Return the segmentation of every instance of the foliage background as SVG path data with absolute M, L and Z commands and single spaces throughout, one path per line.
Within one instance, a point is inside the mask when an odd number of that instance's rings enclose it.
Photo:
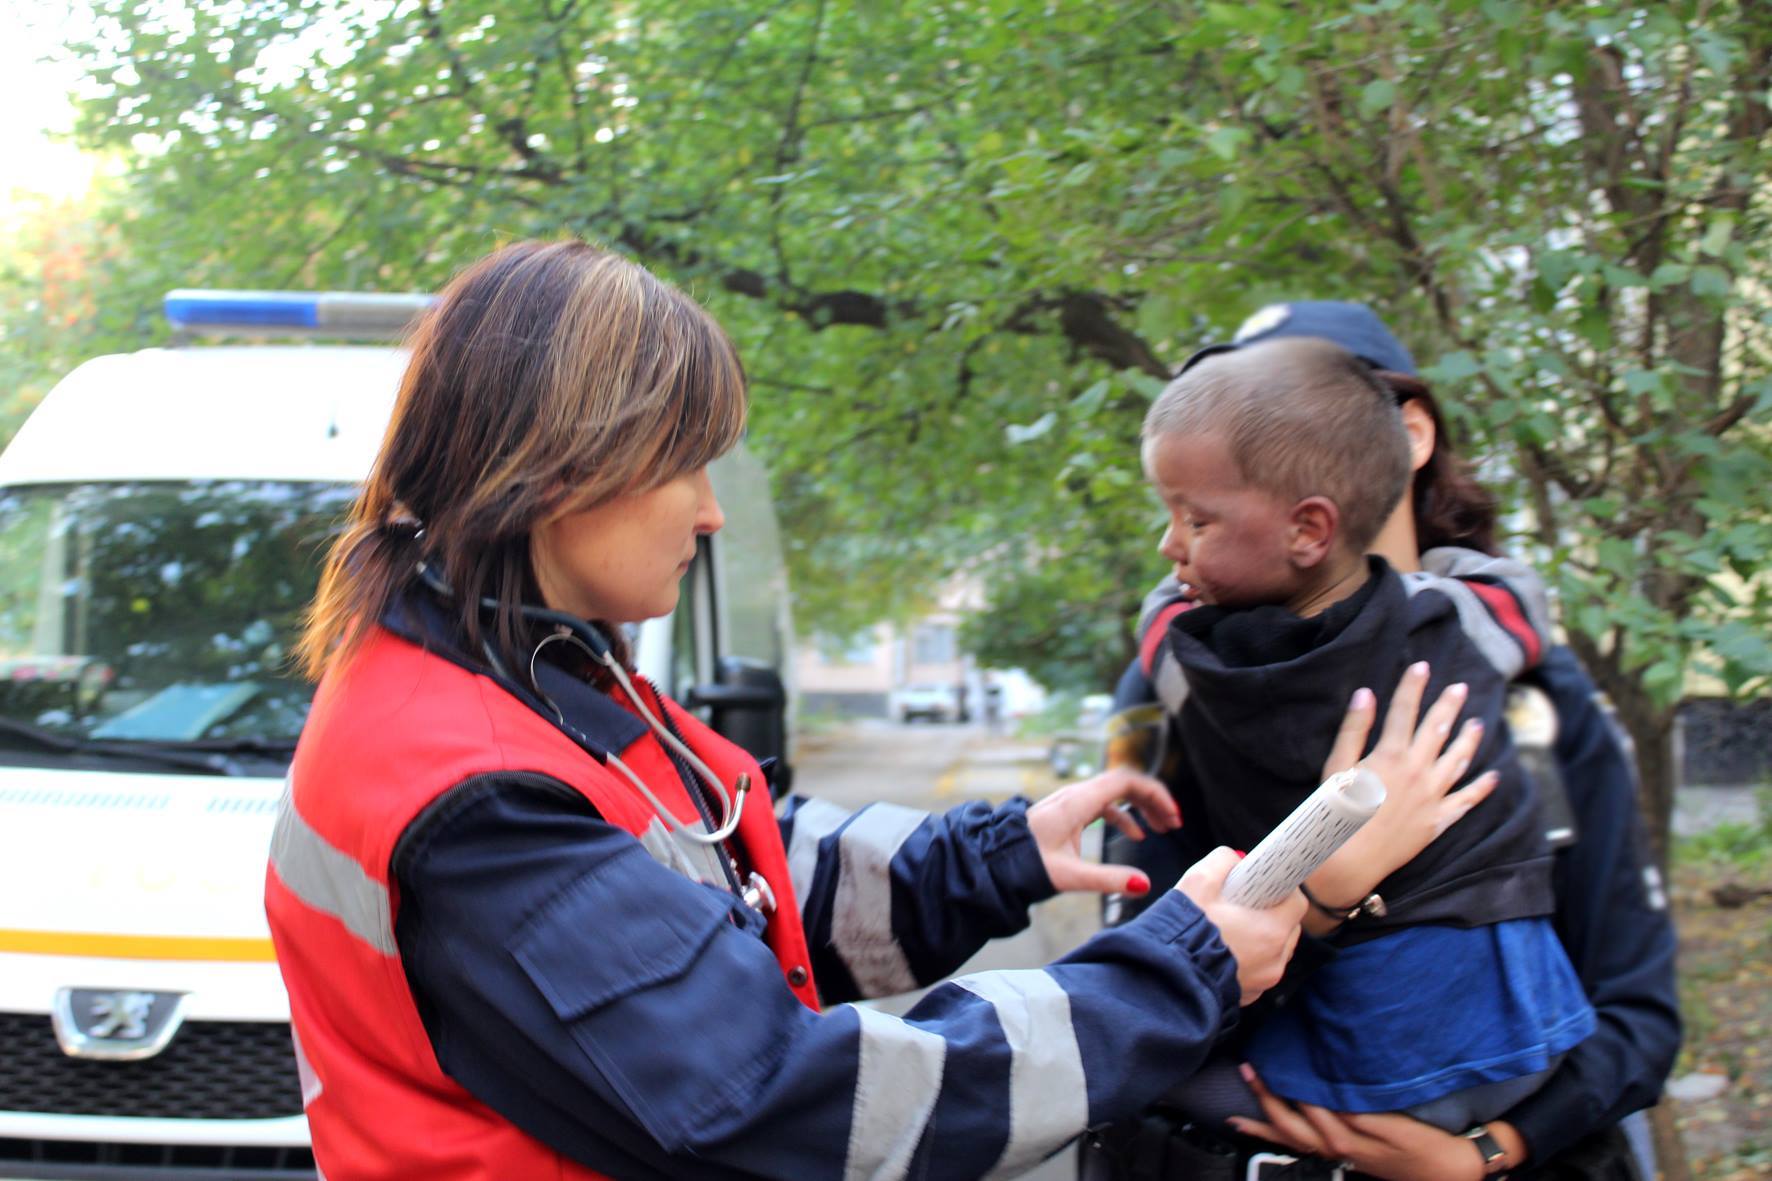
M 0 288 L 13 387 L 33 391 L 72 358 L 154 340 L 157 295 L 170 286 L 424 289 L 508 237 L 581 233 L 636 256 L 707 301 L 739 342 L 755 383 L 754 440 L 774 468 L 804 626 L 840 631 L 906 609 L 944 573 L 965 567 L 984 579 L 994 608 L 969 631 L 982 661 L 1023 665 L 1054 685 L 1109 685 L 1129 653 L 1127 623 L 1157 573 L 1157 515 L 1134 462 L 1138 422 L 1171 366 L 1269 300 L 1348 297 L 1376 305 L 1429 368 L 1462 441 L 1509 497 L 1514 538 L 1554 580 L 1570 636 L 1634 735 L 1659 844 L 1672 797 L 1672 705 L 1695 662 L 1732 691 L 1754 692 L 1772 672 L 1760 555 L 1772 540 L 1767 227 L 1772 20 L 1769 0 L 1455 0 L 1317 4 L 964 0 L 897 6 L 786 0 L 485 1 L 95 0 L 82 137 L 133 162 L 105 206 L 47 227 L 70 265 L 15 268 Z

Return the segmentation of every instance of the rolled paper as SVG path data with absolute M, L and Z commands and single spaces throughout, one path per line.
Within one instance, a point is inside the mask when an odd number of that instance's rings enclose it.
M 1222 897 L 1237 904 L 1259 908 L 1272 907 L 1286 898 L 1373 816 L 1386 797 L 1383 782 L 1370 771 L 1359 767 L 1329 777 L 1233 869 L 1226 881 Z

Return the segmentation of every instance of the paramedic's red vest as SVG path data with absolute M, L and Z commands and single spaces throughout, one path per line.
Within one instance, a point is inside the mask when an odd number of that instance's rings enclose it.
M 564 1159 L 477 1100 L 441 1071 L 410 994 L 393 935 L 399 901 L 388 878 L 391 854 L 406 827 L 436 798 L 471 775 L 506 772 L 541 772 L 581 791 L 605 820 L 639 836 L 656 818 L 651 807 L 618 772 L 603 765 L 497 684 L 378 628 L 343 669 L 322 681 L 296 753 L 267 877 L 266 904 L 279 964 L 289 993 L 304 1099 L 319 1169 L 330 1181 L 382 1179 L 596 1178 L 602 1175 Z M 751 866 L 769 882 L 778 904 L 766 937 L 798 999 L 817 1007 L 806 943 L 766 786 L 752 758 L 668 702 L 678 732 L 728 786 L 744 771 L 756 786 L 738 828 L 738 845 Z M 649 733 L 619 755 L 685 823 L 699 818 L 665 750 Z

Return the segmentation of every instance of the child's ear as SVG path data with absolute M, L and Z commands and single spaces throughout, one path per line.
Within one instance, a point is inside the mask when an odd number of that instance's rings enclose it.
M 1292 508 L 1288 538 L 1289 557 L 1294 566 L 1300 569 L 1310 569 L 1324 561 L 1332 551 L 1339 533 L 1339 509 L 1332 500 L 1321 496 L 1313 496 L 1300 501 Z

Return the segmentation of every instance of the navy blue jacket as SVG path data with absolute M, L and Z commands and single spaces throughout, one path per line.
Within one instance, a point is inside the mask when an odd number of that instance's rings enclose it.
M 389 867 L 401 900 L 395 930 L 402 965 L 441 1068 L 494 1111 L 564 1155 L 618 1178 L 973 1178 L 1024 1171 L 1094 1124 L 1131 1115 L 1196 1068 L 1239 1011 L 1235 964 L 1209 920 L 1179 892 L 1163 895 L 1141 916 L 1043 969 L 983 972 L 937 987 L 903 1018 L 847 1003 L 817 1014 L 794 998 L 760 933 L 764 919 L 715 880 L 691 877 L 643 852 L 634 836 L 601 820 L 581 794 L 541 775 L 479 775 L 442 794 L 404 833 Z M 949 973 L 987 940 L 1026 926 L 1028 906 L 1053 893 L 1019 800 L 996 809 L 974 802 L 938 816 L 884 803 L 852 812 L 795 800 L 779 816 L 825 1002 L 903 991 Z M 542 677 L 562 722 L 604 749 L 625 750 L 633 719 L 588 684 L 555 674 Z M 548 974 L 594 1002 L 559 1005 L 512 952 L 520 931 L 526 948 L 548 947 Z M 711 897 L 731 913 L 709 933 Z
M 1577 832 L 1576 839 L 1557 850 L 1553 859 L 1554 925 L 1599 1020 L 1596 1033 L 1572 1050 L 1549 1082 L 1505 1116 L 1526 1139 L 1532 1162 L 1548 1162 L 1575 1143 L 1656 1102 L 1679 1046 L 1680 1030 L 1674 974 L 1675 938 L 1658 874 L 1645 856 L 1638 811 L 1636 777 L 1626 741 L 1602 706 L 1591 680 L 1567 648 L 1550 648 L 1539 665 L 1520 679 L 1547 693 L 1559 719 L 1555 753 Z M 1105 858 L 1143 868 L 1159 891 L 1205 851 L 1187 830 L 1185 826 L 1170 837 L 1131 842 L 1109 831 Z M 1116 688 L 1116 711 L 1135 709 L 1156 700 L 1152 686 L 1134 660 Z M 1305 938 L 1283 984 L 1272 996 L 1283 997 L 1311 967 L 1336 953 L 1327 942 Z M 1109 921 L 1125 921 L 1139 906 L 1117 898 L 1110 904 Z

